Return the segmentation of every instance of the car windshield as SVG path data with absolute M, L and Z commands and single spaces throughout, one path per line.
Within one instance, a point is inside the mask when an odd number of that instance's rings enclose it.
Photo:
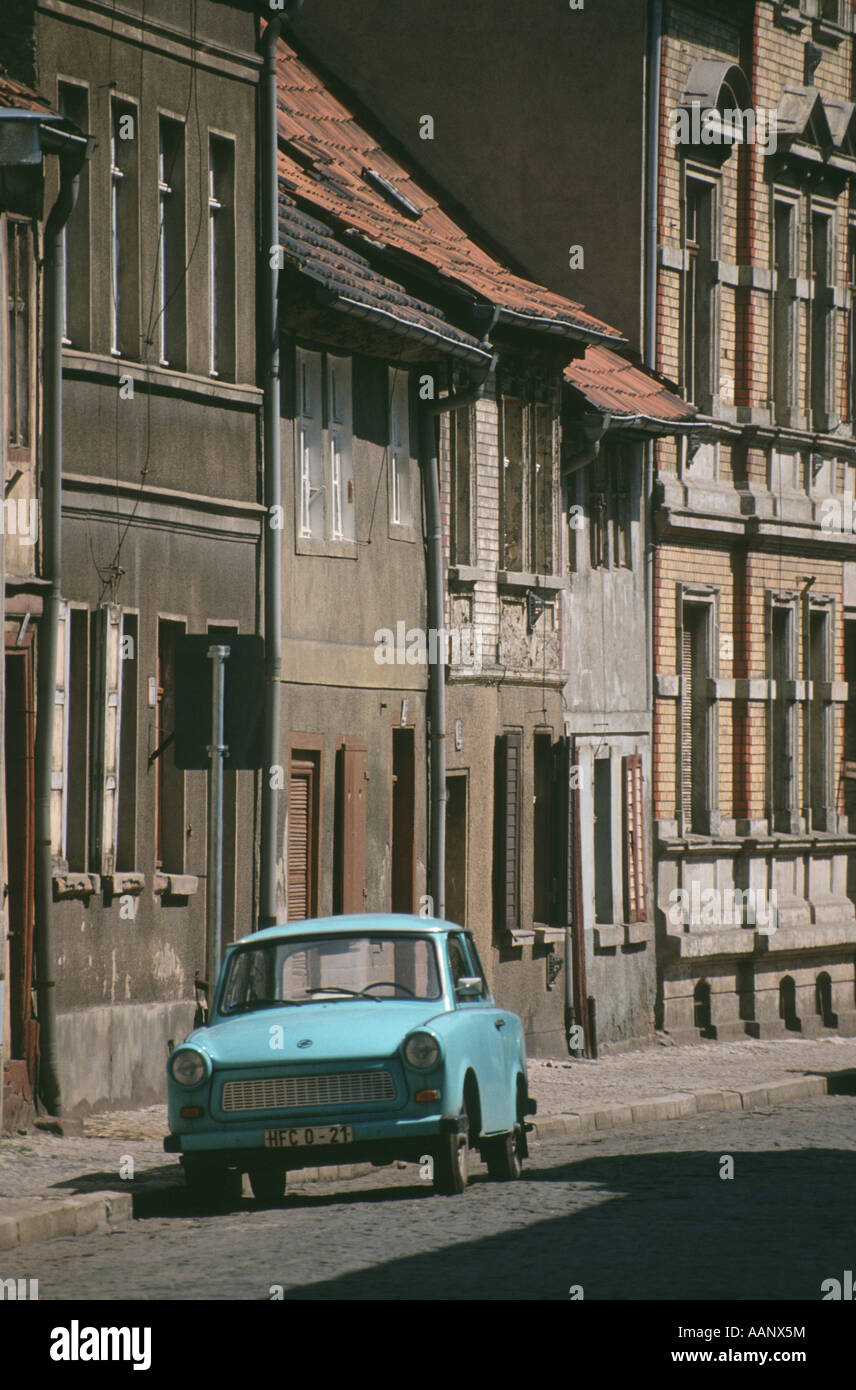
M 441 992 L 435 942 L 428 936 L 361 935 L 357 936 L 281 940 L 241 949 L 231 956 L 218 1011 L 227 1014 L 279 1005 L 354 999 L 439 999 Z

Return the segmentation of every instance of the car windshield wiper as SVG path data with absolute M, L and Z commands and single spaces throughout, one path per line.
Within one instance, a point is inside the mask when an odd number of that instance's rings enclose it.
M 378 1002 L 382 1002 L 374 996 L 367 995 L 360 991 L 353 990 L 346 987 L 332 986 L 327 987 L 315 987 L 306 991 L 307 996 L 323 993 L 341 995 L 363 999 L 373 998 Z
M 247 1011 L 251 1011 L 265 1009 L 275 1007 L 287 1007 L 291 1001 L 280 999 L 272 999 L 262 1000 L 255 1000 L 239 1001 L 226 1007 L 223 1012 L 230 1014 Z

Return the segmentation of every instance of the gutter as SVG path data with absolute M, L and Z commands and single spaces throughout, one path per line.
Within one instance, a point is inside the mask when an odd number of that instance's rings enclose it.
M 93 140 L 42 127 L 42 148 L 59 154 L 60 187 L 44 229 L 44 364 L 42 467 L 42 571 L 50 584 L 39 629 L 35 763 L 35 968 L 39 1031 L 39 1095 L 49 1114 L 62 1114 L 56 1030 L 55 960 L 53 934 L 53 871 L 51 809 L 57 662 L 62 584 L 62 319 L 65 267 L 64 229 L 78 198 L 80 171 L 94 149 Z
M 261 346 L 264 357 L 263 447 L 264 499 L 268 517 L 263 550 L 264 582 L 265 684 L 264 765 L 262 770 L 258 926 L 274 925 L 277 920 L 277 862 L 279 795 L 273 770 L 280 765 L 280 734 L 282 651 L 282 528 L 270 525 L 273 508 L 282 506 L 281 417 L 281 375 L 278 309 L 279 283 L 278 257 L 272 253 L 279 243 L 278 208 L 277 46 L 284 23 L 291 21 L 302 8 L 302 0 L 287 0 L 284 12 L 271 14 L 262 39 L 264 62 L 260 94 L 261 250 L 259 259 Z
M 645 201 L 646 226 L 644 304 L 644 362 L 650 371 L 656 372 L 657 318 L 658 184 L 659 137 L 662 64 L 663 0 L 651 0 L 648 12 L 648 40 L 646 86 L 646 146 Z M 651 720 L 651 737 L 653 741 L 654 641 L 653 591 L 654 587 L 653 499 L 654 460 L 654 439 L 645 444 L 644 512 L 645 522 L 645 589 L 647 640 L 647 707 Z
M 444 584 L 441 511 L 436 421 L 438 416 L 473 404 L 482 398 L 488 383 L 495 370 L 497 359 L 491 350 L 487 335 L 496 320 L 495 311 L 481 346 L 491 355 L 482 377 L 475 387 L 423 404 L 421 420 L 421 454 L 426 517 L 426 559 L 428 594 L 428 628 L 444 634 Z M 443 660 L 429 667 L 429 709 L 431 720 L 430 770 L 430 885 L 434 917 L 445 920 L 446 812 L 446 703 L 445 698 L 446 666 Z

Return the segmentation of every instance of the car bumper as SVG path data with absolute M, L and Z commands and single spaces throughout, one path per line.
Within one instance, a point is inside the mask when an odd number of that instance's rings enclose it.
M 271 1162 L 291 1168 L 322 1166 L 363 1161 L 390 1162 L 398 1158 L 420 1157 L 424 1151 L 444 1135 L 458 1128 L 458 1115 L 443 1116 L 436 1113 L 422 1117 L 347 1122 L 354 1132 L 353 1142 L 324 1145 L 272 1147 L 265 1144 L 265 1132 L 271 1130 L 297 1129 L 342 1122 L 330 1117 L 284 1121 L 282 1117 L 228 1131 L 211 1130 L 170 1134 L 163 1140 L 166 1152 L 203 1157 L 207 1155 L 234 1164 L 254 1160 Z

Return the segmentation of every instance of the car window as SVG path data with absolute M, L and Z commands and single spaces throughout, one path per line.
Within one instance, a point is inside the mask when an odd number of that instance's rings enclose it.
M 293 1004 L 364 996 L 376 999 L 439 999 L 441 992 L 435 943 L 431 938 L 412 935 L 388 936 L 355 935 L 282 940 L 240 950 L 232 956 L 218 1009 L 226 1013 L 280 1003 Z
M 468 933 L 464 938 L 466 945 L 472 964 L 472 974 L 480 976 L 483 984 L 482 997 L 487 997 L 490 993 L 489 984 L 472 935 Z
M 458 980 L 462 977 L 470 976 L 470 965 L 465 950 L 462 938 L 457 935 L 449 935 L 448 940 L 448 955 L 453 984 L 453 988 L 457 988 Z

